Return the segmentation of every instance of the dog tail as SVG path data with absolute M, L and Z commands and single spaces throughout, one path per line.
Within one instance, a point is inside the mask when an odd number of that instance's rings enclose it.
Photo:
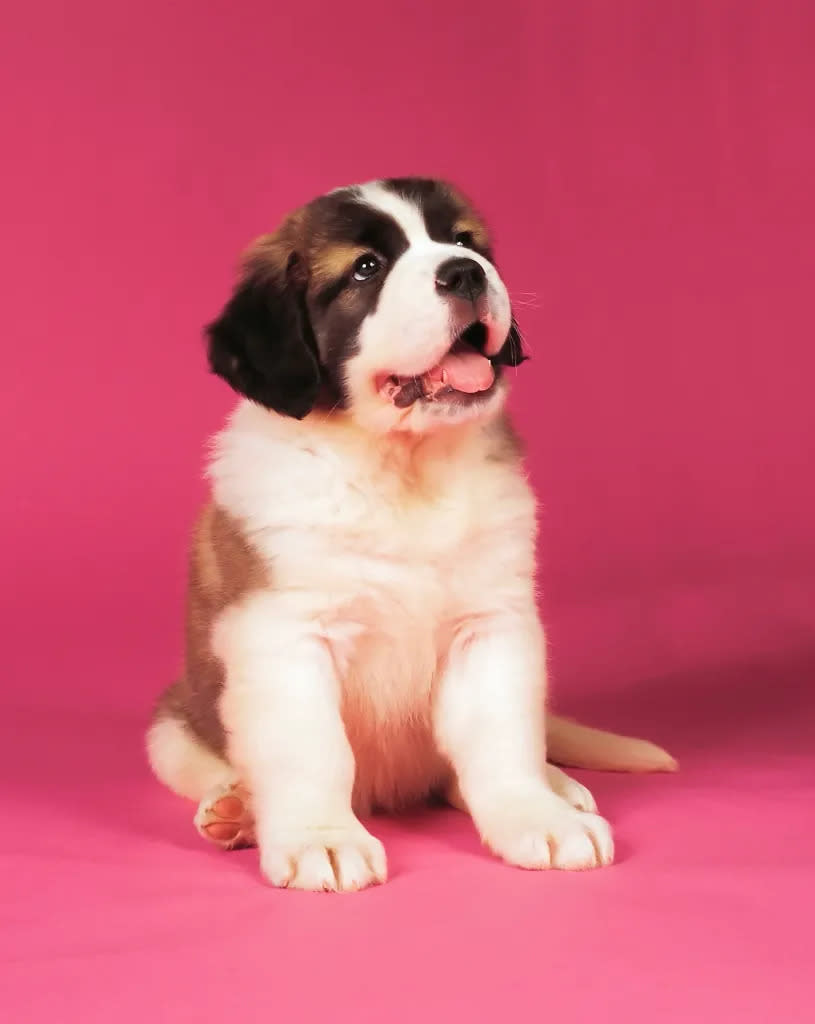
M 648 741 L 624 736 L 582 725 L 551 714 L 546 719 L 547 759 L 566 767 L 625 772 L 674 772 L 678 770 L 678 762 L 664 750 Z

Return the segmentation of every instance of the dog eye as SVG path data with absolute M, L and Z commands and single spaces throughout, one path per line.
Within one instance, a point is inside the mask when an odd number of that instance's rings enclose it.
M 474 237 L 472 233 L 468 231 L 465 231 L 456 233 L 453 240 L 455 245 L 467 248 L 474 248 Z
M 377 274 L 382 267 L 382 263 L 378 257 L 372 253 L 367 253 L 357 259 L 353 266 L 353 277 L 355 281 L 362 282 L 367 281 Z

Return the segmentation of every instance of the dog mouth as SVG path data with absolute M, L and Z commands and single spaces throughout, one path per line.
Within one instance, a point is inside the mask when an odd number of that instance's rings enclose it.
M 487 327 L 480 321 L 474 321 L 458 334 L 445 356 L 434 366 L 420 375 L 402 376 L 392 374 L 377 379 L 377 388 L 380 394 L 398 408 L 406 408 L 420 400 L 426 402 L 443 402 L 451 404 L 470 404 L 484 398 L 494 390 L 497 378 L 497 368 L 483 352 L 488 336 Z

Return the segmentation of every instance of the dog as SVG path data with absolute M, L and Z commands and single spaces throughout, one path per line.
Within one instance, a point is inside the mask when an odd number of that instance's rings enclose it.
M 377 810 L 394 810 L 438 797 L 468 812 L 486 846 L 509 864 L 529 869 L 585 869 L 612 863 L 613 838 L 589 791 L 553 764 L 624 770 L 674 770 L 668 753 L 649 743 L 588 728 L 545 713 L 546 646 L 535 595 L 536 502 L 522 468 L 522 449 L 505 413 L 509 371 L 525 361 L 522 341 L 484 219 L 456 187 L 430 178 L 400 178 L 338 189 L 305 204 L 247 251 L 238 285 L 219 317 L 207 329 L 209 364 L 242 398 L 215 442 L 208 468 L 212 496 L 196 524 L 190 562 L 184 675 L 160 697 L 146 740 L 155 776 L 173 791 L 198 803 L 195 823 L 202 836 L 223 847 L 258 845 L 262 873 L 274 886 L 349 892 L 386 881 L 386 852 L 359 820 Z

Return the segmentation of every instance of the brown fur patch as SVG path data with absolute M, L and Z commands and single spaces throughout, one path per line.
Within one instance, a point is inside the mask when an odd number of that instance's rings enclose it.
M 281 281 L 287 275 L 291 258 L 298 250 L 307 233 L 307 207 L 303 207 L 287 215 L 276 231 L 260 236 L 252 242 L 243 255 L 242 264 L 245 274 L 256 274 L 271 281 Z
M 318 287 L 322 284 L 331 281 L 344 275 L 354 261 L 366 252 L 365 248 L 349 243 L 333 243 L 317 248 L 313 254 L 311 268 L 313 276 Z
M 244 535 L 239 523 L 212 502 L 202 510 L 194 530 L 189 563 L 187 606 L 185 666 L 183 676 L 162 694 L 156 710 L 155 718 L 174 717 L 184 722 L 195 735 L 214 752 L 223 755 L 227 741 L 219 712 L 219 702 L 224 683 L 223 665 L 213 654 L 211 648 L 211 630 L 216 619 L 226 608 L 242 599 L 248 593 L 268 585 L 267 573 L 260 558 Z
M 245 252 L 243 258 L 243 266 L 246 273 L 257 273 L 264 278 L 275 279 L 285 274 L 287 264 L 292 250 L 292 246 L 282 227 L 279 232 L 262 236 L 254 241 Z
M 454 226 L 454 233 L 468 232 L 472 234 L 476 247 L 485 250 L 489 250 L 491 243 L 489 232 L 487 228 L 470 199 L 454 185 L 449 182 L 438 182 L 441 188 L 458 210 Z
M 489 248 L 490 242 L 487 230 L 484 224 L 473 214 L 468 214 L 460 217 L 455 223 L 454 230 L 457 233 L 467 232 L 471 234 L 476 248 L 485 250 Z

